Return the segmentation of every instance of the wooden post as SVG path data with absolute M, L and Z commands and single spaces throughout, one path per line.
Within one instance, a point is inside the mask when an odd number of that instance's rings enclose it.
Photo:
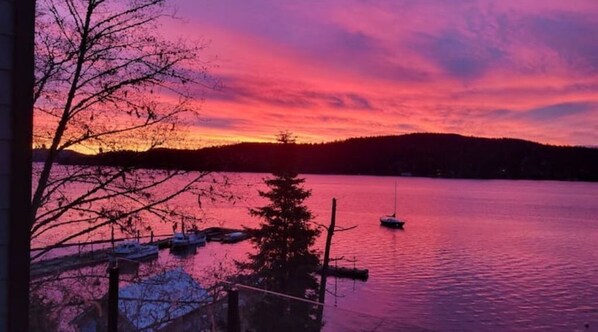
M 150 233 L 150 243 L 152 243 L 153 245 L 154 240 L 154 236 L 153 229 Z
M 117 265 L 112 265 L 109 269 L 109 281 L 108 304 L 108 310 L 107 314 L 108 324 L 108 332 L 118 332 L 118 303 L 119 281 L 119 270 Z
M 240 326 L 239 303 L 239 296 L 237 288 L 232 288 L 228 290 L 228 314 L 227 332 L 241 332 Z
M 330 257 L 330 251 L 331 243 L 335 227 L 336 209 L 336 200 L 334 197 L 332 200 L 332 209 L 331 222 L 327 230 L 327 236 L 325 248 L 324 258 L 321 270 L 321 280 L 320 284 L 318 302 L 323 303 L 318 306 L 317 317 L 317 321 L 321 326 L 323 317 L 323 311 L 324 307 L 323 304 L 325 300 L 327 277 L 328 273 L 328 269 Z

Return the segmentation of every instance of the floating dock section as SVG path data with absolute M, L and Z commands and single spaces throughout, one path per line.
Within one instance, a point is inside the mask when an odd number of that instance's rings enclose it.
M 369 277 L 369 269 L 363 269 L 343 267 L 339 267 L 329 266 L 328 269 L 328 276 L 332 276 L 340 278 L 345 278 L 361 280 L 366 281 Z M 320 275 L 323 269 L 321 268 L 317 271 Z

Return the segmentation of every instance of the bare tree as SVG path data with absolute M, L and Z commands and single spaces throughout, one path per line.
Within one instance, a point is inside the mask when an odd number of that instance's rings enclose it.
M 208 172 L 187 172 L 179 170 L 139 170 L 134 163 L 112 167 L 92 166 L 56 166 L 57 158 L 67 150 L 102 152 L 125 150 L 150 150 L 180 139 L 180 126 L 198 117 L 194 92 L 214 86 L 206 72 L 207 64 L 200 61 L 197 55 L 206 45 L 160 37 L 161 21 L 168 16 L 164 0 L 39 0 L 38 6 L 36 41 L 35 128 L 34 141 L 37 146 L 47 148 L 44 164 L 34 166 L 33 218 L 31 222 L 31 240 L 52 238 L 51 244 L 58 245 L 114 226 L 123 231 L 133 231 L 142 227 L 150 228 L 152 222 L 161 221 L 165 222 L 180 221 L 186 212 L 173 204 L 174 198 L 191 194 L 199 203 L 204 196 L 213 199 L 227 196 L 219 185 L 227 182 Z M 186 222 L 196 222 L 194 214 L 185 215 Z

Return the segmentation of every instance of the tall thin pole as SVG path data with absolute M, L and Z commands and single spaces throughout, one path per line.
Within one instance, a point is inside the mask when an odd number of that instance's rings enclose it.
M 336 200 L 334 197 L 332 200 L 332 209 L 331 222 L 327 230 L 327 236 L 325 248 L 324 258 L 321 271 L 321 280 L 320 284 L 318 302 L 322 303 L 318 306 L 317 316 L 317 322 L 321 325 L 323 317 L 323 304 L 325 300 L 326 289 L 328 270 L 330 254 L 331 243 L 335 227 L 336 209 Z
M 228 317 L 227 332 L 241 332 L 240 326 L 239 303 L 239 294 L 237 288 L 232 288 L 228 290 Z
M 109 281 L 108 304 L 108 332 L 118 332 L 118 304 L 119 282 L 119 271 L 118 266 L 114 264 L 109 269 Z
M 393 217 L 396 217 L 396 212 L 397 196 L 397 189 L 396 182 L 395 180 L 394 193 L 394 204 Z

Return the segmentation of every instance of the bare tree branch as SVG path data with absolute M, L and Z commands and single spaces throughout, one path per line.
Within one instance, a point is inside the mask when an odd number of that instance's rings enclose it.
M 202 197 L 213 199 L 228 199 L 232 196 L 226 192 L 226 178 L 212 176 L 209 172 L 195 172 L 159 170 L 145 171 L 138 168 L 136 161 L 118 167 L 92 166 L 56 166 L 57 161 L 69 149 L 80 150 L 88 148 L 96 152 L 159 147 L 180 135 L 175 129 L 186 121 L 192 121 L 198 113 L 189 88 L 206 87 L 206 65 L 198 61 L 198 55 L 205 46 L 164 39 L 158 33 L 161 20 L 168 16 L 163 0 L 41 0 L 38 5 L 36 40 L 35 127 L 35 145 L 47 147 L 45 161 L 36 168 L 32 205 L 34 218 L 31 222 L 31 238 L 37 241 L 51 236 L 51 244 L 63 244 L 116 225 L 125 232 L 137 227 L 151 227 L 151 221 L 172 222 L 187 212 L 177 210 L 173 200 L 184 195 L 194 196 L 199 203 Z M 185 215 L 191 220 L 198 220 L 195 215 Z M 34 254 L 33 260 L 45 253 Z

